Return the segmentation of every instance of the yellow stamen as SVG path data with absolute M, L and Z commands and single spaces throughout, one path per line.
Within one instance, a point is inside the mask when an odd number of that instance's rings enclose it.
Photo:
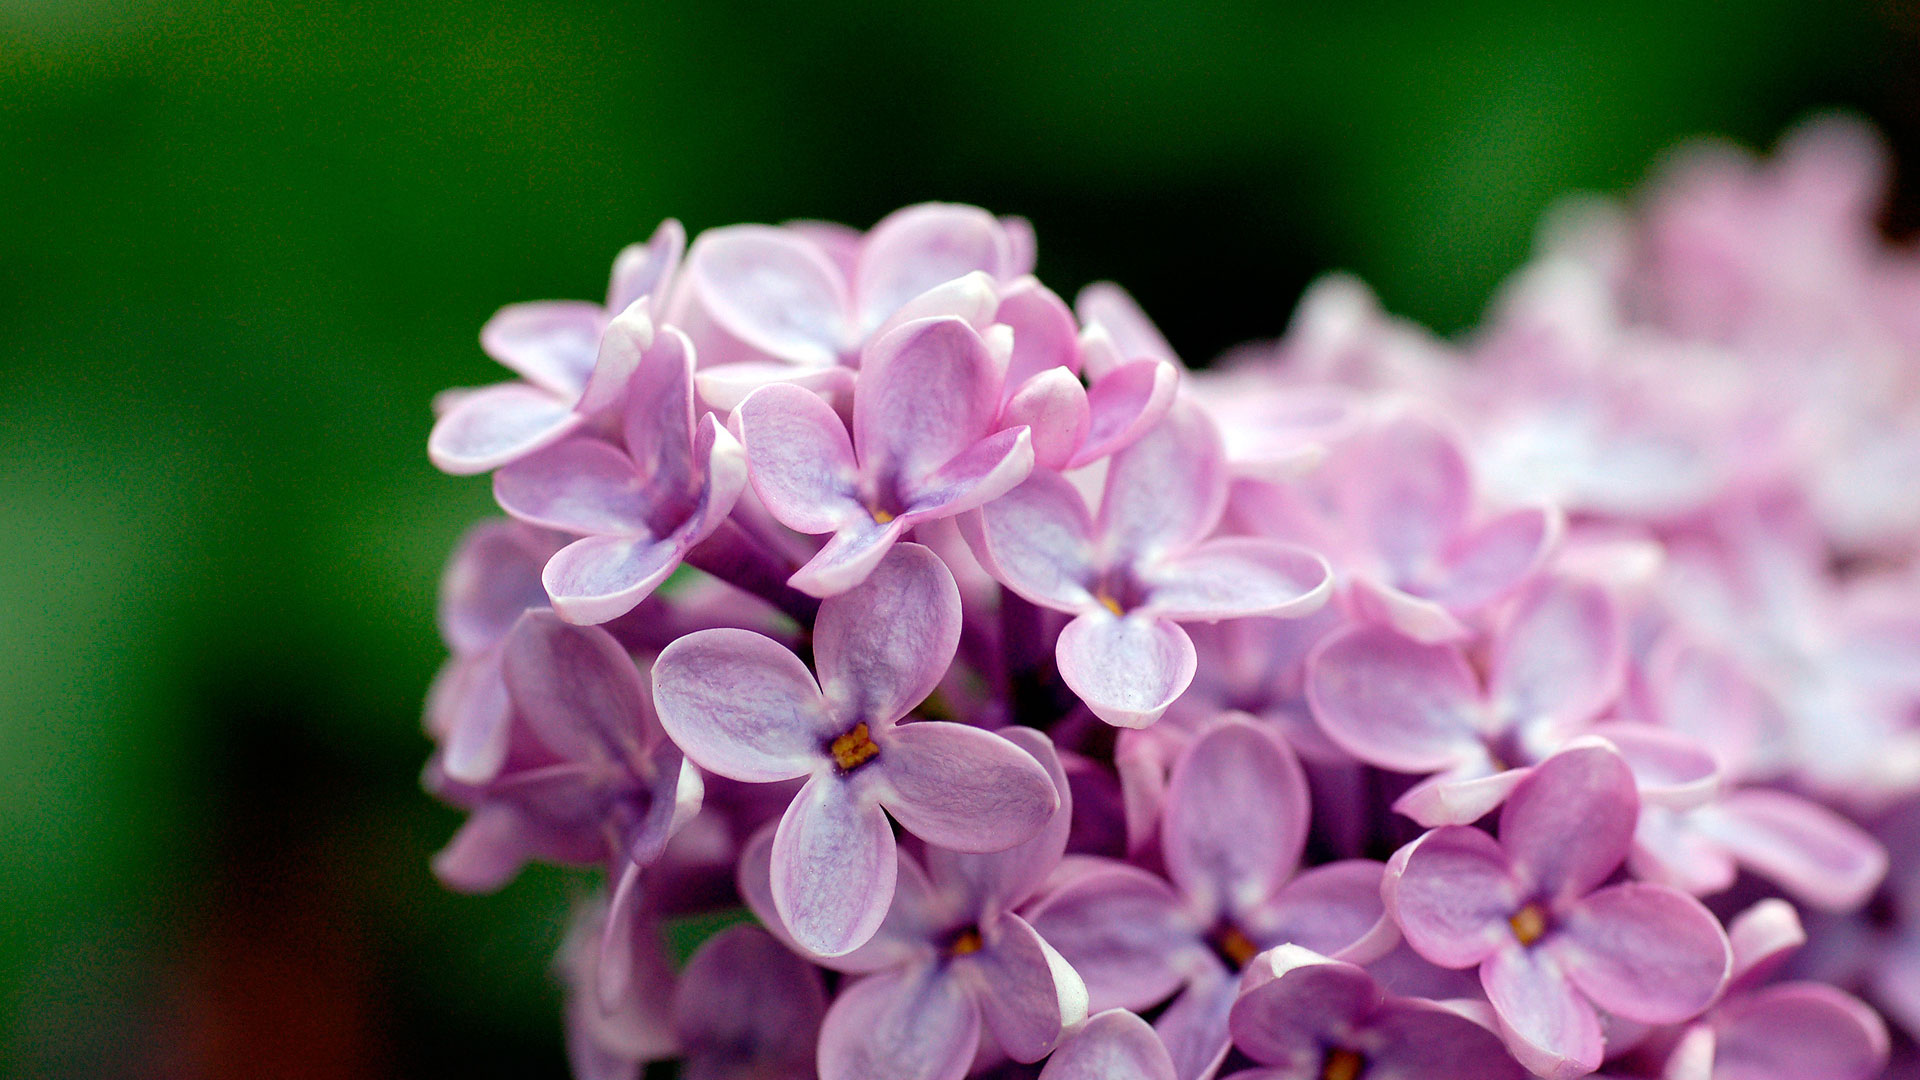
M 879 746 L 871 739 L 868 725 L 862 721 L 850 731 L 834 739 L 829 748 L 830 754 L 842 772 L 849 771 L 871 759 L 879 753 Z
M 1350 1049 L 1338 1048 L 1329 1051 L 1325 1058 L 1320 1080 L 1358 1080 L 1365 1065 L 1364 1058 L 1358 1053 Z
M 1216 944 L 1220 952 L 1233 962 L 1236 967 L 1244 968 L 1260 951 L 1256 943 L 1236 927 L 1228 927 L 1217 936 Z
M 965 956 L 979 951 L 983 946 L 983 941 L 977 930 L 969 929 L 962 932 L 953 942 L 950 947 L 950 954 L 956 956 Z
M 1124 616 L 1125 612 L 1115 598 L 1110 595 L 1104 590 L 1096 592 L 1096 599 L 1115 616 Z
M 1508 919 L 1517 941 L 1524 946 L 1531 946 L 1546 934 L 1548 928 L 1546 912 L 1536 903 L 1529 903 Z
M 870 508 L 870 515 L 876 523 L 884 525 L 889 523 L 894 519 L 895 515 L 883 509 L 875 508 Z

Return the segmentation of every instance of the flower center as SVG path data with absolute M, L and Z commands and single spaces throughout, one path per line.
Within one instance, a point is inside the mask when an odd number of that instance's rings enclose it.
M 890 523 L 894 519 L 895 515 L 884 509 L 872 506 L 869 510 L 871 516 L 876 523 L 883 525 Z
M 849 772 L 878 755 L 880 748 L 872 739 L 867 723 L 861 722 L 849 731 L 835 738 L 828 747 L 829 754 L 842 772 Z
M 1217 954 L 1236 971 L 1244 968 L 1261 951 L 1256 943 L 1236 926 L 1226 925 L 1215 932 L 1211 942 Z
M 983 946 L 983 941 L 980 934 L 976 928 L 969 927 L 961 932 L 954 938 L 949 946 L 949 954 L 956 957 L 970 955 L 979 951 Z
M 1319 1080 L 1360 1080 L 1366 1065 L 1364 1057 L 1358 1052 L 1344 1048 L 1335 1048 L 1328 1051 L 1323 1063 Z
M 1105 589 L 1103 588 L 1096 592 L 1096 599 L 1108 610 L 1116 616 L 1124 616 L 1125 613 L 1119 602 Z
M 1509 918 L 1509 922 L 1517 940 L 1524 946 L 1531 946 L 1544 936 L 1548 928 L 1548 919 L 1545 910 L 1537 903 L 1530 902 Z

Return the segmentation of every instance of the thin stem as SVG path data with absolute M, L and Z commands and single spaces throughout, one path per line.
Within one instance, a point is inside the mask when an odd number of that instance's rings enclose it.
M 688 564 L 765 600 L 800 623 L 803 628 L 810 628 L 818 612 L 819 601 L 785 584 L 796 567 L 766 544 L 729 518 L 703 541 L 688 552 L 685 560 Z

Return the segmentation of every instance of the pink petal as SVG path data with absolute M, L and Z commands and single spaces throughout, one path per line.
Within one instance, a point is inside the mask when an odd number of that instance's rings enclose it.
M 1056 1046 L 1067 1028 L 1086 1019 L 1087 995 L 1080 978 L 1026 922 L 1009 913 L 985 922 L 979 928 L 985 945 L 966 962 L 955 964 L 957 973 L 972 987 L 988 1028 L 1002 1051 L 1019 1063 L 1039 1061 Z
M 1543 753 L 1600 713 L 1617 698 L 1624 675 L 1625 653 L 1624 631 L 1616 605 L 1600 585 L 1556 578 L 1541 583 L 1524 594 L 1496 636 L 1491 664 L 1489 694 L 1495 708 L 1545 745 Z
M 1485 757 L 1474 719 L 1480 710 L 1479 688 L 1472 668 L 1458 650 L 1448 646 L 1422 644 L 1381 626 L 1358 626 L 1335 634 L 1319 646 L 1308 663 L 1307 696 L 1314 718 L 1328 738 L 1362 761 L 1401 772 L 1428 773 Z
M 645 244 L 630 244 L 616 256 L 609 282 L 606 311 L 620 313 L 642 297 L 651 297 L 657 307 L 680 266 L 686 247 L 687 239 L 684 226 L 676 219 L 665 219 Z
M 706 940 L 687 962 L 673 997 L 674 1032 L 685 1061 L 681 1075 L 688 1080 L 731 1080 L 743 1076 L 795 1076 L 808 1074 L 814 1066 L 817 1037 L 828 1005 L 818 971 L 757 926 L 733 926 Z
M 748 455 L 750 480 L 760 499 L 779 522 L 804 533 L 829 533 L 867 514 L 857 495 L 859 472 L 846 429 L 830 406 L 807 390 L 791 385 L 770 385 L 754 391 L 734 414 L 736 429 Z
M 969 725 L 937 721 L 922 721 L 896 726 L 879 738 L 881 748 L 877 761 L 883 770 L 885 787 L 878 798 L 903 828 L 931 844 L 964 852 L 1001 852 L 1036 836 L 1060 805 L 1060 798 L 1047 771 L 1025 750 L 998 735 Z
M 1131 444 L 1161 421 L 1174 404 L 1179 384 L 1179 367 L 1166 360 L 1139 360 L 1116 366 L 1087 389 L 1088 425 L 1083 445 L 1067 466 L 1077 468 L 1109 456 Z
M 1229 716 L 1209 727 L 1174 765 L 1163 811 L 1160 841 L 1170 877 L 1200 912 L 1226 915 L 1254 909 L 1292 875 L 1304 849 L 1310 806 L 1305 775 L 1295 754 L 1276 733 L 1245 718 Z
M 1720 790 L 1722 777 L 1717 758 L 1704 746 L 1684 732 L 1652 725 L 1618 721 L 1593 725 L 1588 733 L 1607 739 L 1626 760 L 1634 773 L 1642 804 L 1685 809 L 1711 800 Z
M 921 320 L 905 324 L 869 345 L 863 354 L 852 424 L 862 473 L 892 483 L 902 493 L 913 490 L 996 428 L 1005 368 L 993 359 L 980 335 L 962 319 L 948 317 Z
M 1884 1021 L 1864 1003 L 1828 985 L 1806 982 L 1779 984 L 1725 1003 L 1711 1019 L 1717 1036 L 1714 1080 L 1864 1080 L 1881 1075 L 1889 1057 L 1889 1037 Z
M 1473 824 L 1497 808 L 1531 772 L 1530 768 L 1495 770 L 1493 762 L 1487 758 L 1432 776 L 1404 792 L 1391 806 L 1395 811 L 1407 816 L 1423 827 Z
M 480 336 L 481 347 L 492 358 L 534 384 L 571 403 L 579 397 L 594 366 L 596 353 L 607 315 L 594 303 L 575 301 L 545 301 L 510 305 L 501 309 L 483 326 Z
M 1236 979 L 1214 961 L 1194 977 L 1185 990 L 1156 1021 L 1155 1030 L 1166 1046 L 1180 1080 L 1211 1080 L 1225 1060 L 1231 1048 L 1228 1016 L 1236 996 Z
M 681 563 L 686 547 L 678 538 L 658 542 L 644 536 L 593 536 L 579 540 L 558 552 L 547 564 L 542 579 L 555 610 L 569 622 L 585 625 L 605 623 L 628 613 L 664 582 Z
M 1131 1012 L 1115 1009 L 1093 1016 L 1075 1036 L 1050 1057 L 1040 1075 L 1040 1080 L 1177 1080 L 1173 1064 L 1165 1048 L 1149 1024 Z
M 1184 549 L 1210 535 L 1224 512 L 1228 483 L 1220 437 L 1210 418 L 1195 404 L 1177 401 L 1160 423 L 1110 459 L 1104 494 L 1097 518 L 1099 529 L 1117 554 L 1137 562 Z
M 1060 801 L 1044 826 L 1030 839 L 1005 850 L 986 854 L 963 853 L 940 847 L 930 847 L 925 854 L 930 871 L 941 883 L 963 891 L 972 910 L 986 912 L 1011 911 L 1026 901 L 1059 865 L 1073 822 L 1073 803 L 1070 785 L 1057 752 L 1047 736 L 1029 727 L 1006 727 L 996 733 L 1030 755 L 1045 768 Z
M 445 739 L 441 765 L 450 779 L 469 784 L 484 784 L 496 776 L 506 758 L 510 743 L 512 705 L 497 657 L 489 656 L 454 662 L 448 682 L 435 698 L 435 709 L 452 718 Z
M 1078 329 L 1072 313 L 1059 296 L 1031 277 L 1023 277 L 1011 283 L 1003 290 L 993 320 L 1011 327 L 1014 333 L 1014 349 L 1007 373 L 1008 386 L 1018 386 L 1049 370 L 1064 369 L 1070 377 L 1079 373 Z
M 1101 719 L 1116 726 L 1139 728 L 1153 723 L 1191 683 L 1198 661 L 1191 641 L 1176 623 L 1144 614 L 1116 617 L 1102 610 L 1080 615 L 1064 627 L 1056 646 L 1056 661 L 1063 682 Z
M 947 316 L 960 318 L 983 335 L 993 326 L 1000 299 L 999 291 L 993 278 L 984 272 L 974 271 L 931 288 L 908 301 L 898 308 L 865 337 L 875 340 L 910 322 L 922 319 Z
M 1086 439 L 1090 421 L 1088 393 L 1074 373 L 1065 367 L 1055 367 L 1040 372 L 1025 380 L 1009 399 L 1002 413 L 1000 423 L 1007 427 L 1025 426 L 1030 429 L 1036 466 L 1044 469 L 1059 470 L 1067 468 Z
M 1103 860 L 1090 860 L 1079 865 L 1066 883 L 1041 898 L 1026 914 L 1037 931 L 1067 959 L 1086 981 L 1093 1010 L 1115 1007 L 1144 1010 L 1167 998 L 1185 978 L 1183 959 L 1201 948 L 1180 897 L 1158 876 L 1126 864 Z
M 679 330 L 668 326 L 661 331 L 654 346 L 643 354 L 629 385 L 623 419 L 623 431 L 627 452 L 645 476 L 647 490 L 656 502 L 672 499 L 691 499 L 697 487 L 700 462 L 692 456 L 695 435 L 694 362 L 692 345 Z
M 1091 589 L 1095 576 L 1091 517 L 1073 484 L 1054 472 L 1035 471 L 1024 483 L 983 507 L 973 517 L 962 519 L 962 529 L 975 556 L 994 578 L 1028 601 L 1057 610 L 1077 612 L 1094 605 Z
M 1556 549 L 1565 525 L 1559 512 L 1530 507 L 1502 515 L 1452 540 L 1441 555 L 1443 570 L 1425 591 L 1453 612 L 1471 613 L 1506 597 L 1537 573 Z
M 1541 946 L 1578 989 L 1597 1006 L 1627 1019 L 1652 1024 L 1676 1023 L 1696 1015 L 1710 1004 L 1726 982 L 1733 962 L 1728 938 L 1718 921 L 1695 899 L 1668 886 L 1630 882 L 1595 891 L 1564 913 L 1559 925 Z
M 952 204 L 926 203 L 899 210 L 880 221 L 868 234 L 860 254 L 854 281 L 854 295 L 858 298 L 863 331 L 870 331 L 900 306 L 931 288 L 978 270 L 998 280 L 1014 274 L 1013 253 L 1001 223 L 979 208 Z
M 1358 574 L 1349 581 L 1349 602 L 1356 620 L 1383 624 L 1418 642 L 1429 644 L 1464 642 L 1473 636 L 1473 630 L 1439 602 L 1414 595 L 1394 586 Z
M 722 628 L 699 631 L 679 638 L 662 651 L 653 668 L 654 703 L 665 731 L 697 765 L 721 775 L 750 782 L 767 782 L 804 776 L 824 760 L 823 745 L 842 732 L 804 664 L 783 646 L 761 635 L 740 629 Z
M 1573 1080 L 1600 1067 L 1604 1044 L 1597 1014 L 1550 958 L 1537 949 L 1527 949 L 1514 944 L 1495 953 L 1481 969 L 1482 983 L 1497 1014 L 1507 1047 L 1523 1066 L 1545 1080 Z
M 470 475 L 489 471 L 561 440 L 580 427 L 585 418 L 572 409 L 571 403 L 539 388 L 515 382 L 486 387 L 466 395 L 437 421 L 429 438 L 429 457 L 437 468 L 452 475 Z
M 1261 1064 L 1293 1068 L 1313 1077 L 1320 1070 L 1326 1046 L 1350 1039 L 1366 1022 L 1382 1002 L 1382 993 L 1362 968 L 1335 961 L 1299 945 L 1287 944 L 1260 954 L 1242 977 L 1239 996 L 1233 1004 L 1228 1022 L 1236 1047 Z
M 820 1080 L 961 1080 L 969 1070 L 981 1032 L 981 1012 L 966 987 L 942 968 L 929 965 L 869 976 L 843 989 L 827 1013 L 820 1037 L 817 1059 Z
M 1887 874 L 1888 852 L 1880 842 L 1852 822 L 1820 804 L 1788 792 L 1756 788 L 1734 792 L 1698 814 L 1699 826 L 1754 872 L 1778 884 L 1802 902 L 1825 911 L 1844 912 L 1855 910 L 1867 901 Z
M 1504 802 L 1499 825 L 1500 845 L 1507 851 L 1516 870 L 1527 876 L 1537 890 L 1550 897 L 1579 897 L 1606 879 L 1624 860 L 1631 845 L 1638 814 L 1638 798 L 1632 772 L 1620 755 L 1607 743 L 1582 738 L 1540 764 Z
M 1144 609 L 1173 620 L 1213 620 L 1254 615 L 1293 618 L 1312 614 L 1324 605 L 1332 592 L 1332 571 L 1323 557 L 1304 548 L 1255 537 L 1230 537 L 1207 541 L 1193 549 L 1155 563 L 1143 571 L 1148 596 Z
M 961 622 L 960 596 L 952 574 L 933 551 L 919 544 L 895 544 L 858 587 L 823 601 L 814 629 L 815 666 L 828 703 L 847 728 L 864 721 L 877 727 L 899 719 L 928 696 L 949 668 L 959 641 Z
M 1355 963 L 1369 963 L 1393 949 L 1400 942 L 1397 928 L 1385 910 L 1381 895 L 1386 866 L 1371 860 L 1354 859 L 1329 863 L 1306 870 L 1253 909 L 1239 916 L 1243 927 L 1261 941 L 1292 943 L 1334 959 Z
M 1432 830 L 1393 855 L 1382 888 L 1382 897 L 1409 945 L 1426 960 L 1445 968 L 1462 968 L 1478 964 L 1515 939 L 1507 920 L 1526 900 L 1521 883 L 1515 879 L 1501 847 L 1485 833 L 1469 827 L 1449 826 Z
M 1110 282 L 1097 282 L 1084 288 L 1077 297 L 1075 307 L 1082 324 L 1101 326 L 1115 343 L 1122 361 L 1150 358 L 1178 362 L 1177 354 L 1130 295 L 1118 285 Z
M 892 904 L 873 936 L 853 951 L 832 957 L 808 954 L 810 959 L 821 966 L 844 973 L 863 974 L 897 968 L 934 957 L 931 939 L 952 920 L 950 899 L 936 893 L 923 870 L 908 856 L 897 852 L 896 882 Z M 775 906 L 772 889 L 772 853 L 778 822 L 770 822 L 750 838 L 740 852 L 735 881 L 742 899 L 767 930 L 793 950 L 807 952 L 790 936 Z
M 1462 531 L 1471 508 L 1472 488 L 1469 468 L 1456 442 L 1438 427 L 1413 417 L 1402 417 L 1361 436 L 1341 455 L 1338 467 L 1346 516 L 1374 551 L 1403 578 L 1413 575 Z
M 1760 901 L 1735 916 L 1726 926 L 1733 955 L 1732 979 L 1737 983 L 1751 985 L 1768 977 L 1786 959 L 1807 942 L 1806 932 L 1792 904 L 1779 898 L 1770 898 Z
M 570 439 L 505 466 L 494 475 L 493 485 L 496 501 L 515 518 L 542 527 L 588 535 L 618 535 L 648 537 L 648 501 L 633 460 L 610 444 L 589 438 Z
M 442 636 L 456 654 L 478 653 L 499 642 L 526 609 L 546 605 L 545 592 L 538 586 L 541 567 L 554 549 L 546 535 L 513 523 L 495 520 L 478 524 L 462 538 L 441 579 L 437 619 Z
M 996 432 L 969 447 L 952 460 L 899 492 L 906 510 L 902 517 L 917 524 L 970 511 L 1002 496 L 1023 481 L 1032 472 L 1034 457 L 1029 429 L 1022 427 Z
M 886 524 L 876 522 L 862 514 L 838 530 L 825 546 L 787 580 L 790 586 L 810 596 L 823 599 L 844 593 L 862 584 L 893 548 L 896 542 L 913 523 L 910 518 L 899 517 Z
M 654 346 L 656 331 L 650 315 L 643 307 L 633 307 L 618 314 L 608 325 L 602 335 L 592 371 L 573 408 L 584 415 L 593 415 L 618 405 L 624 397 L 634 373 L 640 365 L 644 354 Z
M 714 365 L 697 371 L 695 381 L 698 397 L 710 408 L 723 412 L 732 412 L 756 390 L 769 385 L 790 385 L 822 397 L 851 391 L 857 375 L 852 368 L 837 365 L 823 366 L 802 366 L 775 361 L 759 361 L 747 360 Z
M 844 340 L 848 296 L 839 271 L 815 245 L 784 229 L 747 225 L 706 231 L 694 244 L 685 269 L 686 287 L 692 302 L 718 327 L 765 357 L 802 365 L 827 366 L 836 363 Z
M 1367 1033 L 1373 1075 L 1383 1080 L 1526 1080 L 1527 1070 L 1513 1060 L 1492 1028 L 1498 1025 L 1490 1008 L 1475 1000 L 1473 1012 L 1486 1011 L 1484 1021 L 1451 1003 L 1403 999 L 1389 1001 L 1374 1017 Z
M 652 713 L 641 677 L 630 656 L 609 633 L 596 627 L 569 626 L 550 612 L 534 611 L 524 615 L 503 644 L 502 665 L 505 681 L 515 705 L 533 733 L 556 754 L 575 762 L 610 761 L 636 770 L 643 769 L 657 731 L 652 729 Z
M 850 784 L 838 776 L 822 773 L 808 780 L 780 820 L 771 854 L 771 880 L 774 905 L 786 930 L 803 949 L 828 957 L 849 953 L 872 938 L 887 914 L 894 892 L 899 859 L 891 827 L 879 806 L 859 795 Z

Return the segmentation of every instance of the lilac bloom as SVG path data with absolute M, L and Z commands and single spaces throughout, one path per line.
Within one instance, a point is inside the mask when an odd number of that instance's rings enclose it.
M 1164 1046 L 1149 1024 L 1131 1012 L 1114 1008 L 1091 1017 L 1077 1033 L 1049 1058 L 1038 1080 L 1177 1080 L 1174 1066 Z
M 675 985 L 673 968 L 659 923 L 650 917 L 632 925 L 622 940 L 625 967 L 631 974 L 617 997 L 604 1001 L 595 989 L 601 982 L 600 967 L 607 961 L 603 947 L 608 919 L 608 902 L 602 896 L 579 906 L 562 947 L 557 966 L 565 991 L 565 1039 L 567 1054 L 575 1080 L 638 1080 L 646 1064 L 671 1058 L 677 1052 L 671 1014 Z
M 735 925 L 706 940 L 688 961 L 672 997 L 672 1024 L 682 1061 L 680 1075 L 687 1080 L 813 1080 L 815 1045 L 827 1004 L 819 972 L 760 928 Z
M 1365 860 L 1340 861 L 1299 872 L 1307 832 L 1309 796 L 1302 767 L 1282 738 L 1248 718 L 1228 716 L 1206 730 L 1174 767 L 1161 824 L 1161 844 L 1171 883 L 1134 866 L 1097 859 L 1083 860 L 1029 912 L 1034 925 L 1086 979 L 1093 1008 L 1147 1009 L 1178 991 L 1180 995 L 1156 1023 L 1183 1080 L 1211 1077 L 1229 1048 L 1227 1018 L 1240 968 L 1265 948 L 1293 941 L 1332 956 L 1364 962 L 1387 952 L 1396 939 L 1380 900 L 1383 865 Z
M 1484 681 L 1464 649 L 1451 643 L 1424 644 L 1384 624 L 1358 625 L 1323 641 L 1308 665 L 1307 695 L 1315 719 L 1328 738 L 1362 761 L 1396 771 L 1432 777 L 1397 800 L 1394 808 L 1426 826 L 1471 823 L 1496 807 L 1524 776 L 1523 767 L 1542 759 L 1590 725 L 1619 695 L 1625 668 L 1624 632 L 1618 608 L 1602 587 L 1589 583 L 1551 577 L 1526 590 L 1493 633 Z M 1691 770 L 1711 775 L 1715 764 L 1702 753 Z
M 952 662 L 960 630 L 960 600 L 951 573 L 929 549 L 905 543 L 890 551 L 864 585 L 823 602 L 812 639 L 819 683 L 796 656 L 770 638 L 744 630 L 714 629 L 688 635 L 665 649 L 653 667 L 654 699 L 665 729 L 693 761 L 709 771 L 737 780 L 761 783 L 809 778 L 781 818 L 772 851 L 772 896 L 783 927 L 808 951 L 827 956 L 846 955 L 873 935 L 890 906 L 897 864 L 888 812 L 908 831 L 935 845 L 971 852 L 1005 850 L 1039 832 L 1059 803 L 1046 771 L 1023 748 L 980 728 L 943 721 L 898 722 L 933 690 Z
M 1071 824 L 1072 804 L 1066 778 L 1050 740 L 1029 728 L 1006 728 L 1000 734 L 1043 764 L 1060 802 L 1039 833 L 1017 846 L 992 854 L 966 854 L 929 846 L 924 870 L 909 855 L 899 854 L 898 886 L 880 929 L 861 947 L 843 956 L 818 958 L 822 964 L 861 978 L 844 986 L 824 1020 L 818 1054 L 820 1080 L 860 1080 L 881 1076 L 906 1080 L 959 1080 L 973 1061 L 984 1027 L 1000 1050 L 1020 1063 L 1037 1061 L 1053 1049 L 1065 1031 L 1085 1018 L 1086 991 L 1079 977 L 1016 911 L 1060 862 Z M 777 841 L 763 837 L 742 856 L 741 894 L 768 926 L 780 927 L 771 866 Z
M 1070 480 L 1041 471 L 961 524 L 981 565 L 1006 587 L 1036 605 L 1075 615 L 1058 637 L 1056 656 L 1061 678 L 1101 719 L 1120 726 L 1143 727 L 1154 722 L 1190 684 L 1197 668 L 1194 647 L 1179 621 L 1211 621 L 1257 615 L 1300 617 L 1320 609 L 1330 592 L 1326 561 L 1302 548 L 1254 537 L 1211 537 L 1224 509 L 1228 483 L 1217 429 L 1197 405 L 1179 402 L 1156 427 L 1110 459 L 1098 513 L 1091 513 Z
M 429 769 L 428 786 L 443 797 L 472 811 L 467 822 L 435 860 L 435 870 L 449 885 L 471 891 L 489 891 L 507 882 L 530 857 L 575 864 L 611 863 L 638 868 L 656 860 L 675 831 L 698 811 L 703 793 L 700 775 L 661 731 L 632 660 L 605 630 L 567 625 L 548 610 L 532 610 L 521 616 L 501 646 L 504 683 L 516 718 L 503 764 L 495 776 L 482 785 L 458 783 L 439 766 Z
M 746 463 L 740 444 L 710 415 L 696 419 L 691 345 L 677 329 L 663 328 L 638 359 L 623 406 L 624 449 L 591 437 L 572 438 L 499 469 L 493 478 L 496 501 L 521 521 L 584 536 L 552 556 L 541 577 L 555 610 L 569 622 L 603 623 L 629 612 L 681 564 L 689 550 L 722 524 L 746 484 Z
M 458 394 L 439 418 L 429 439 L 429 456 L 442 471 L 460 475 L 490 471 L 567 437 L 585 427 L 595 416 L 617 406 L 641 354 L 652 343 L 661 308 L 685 246 L 685 232 L 677 221 L 665 221 L 647 244 L 628 247 L 616 260 L 605 307 L 588 302 L 541 302 L 512 305 L 499 311 L 481 330 L 481 345 L 488 355 L 524 378 Z
M 805 388 L 781 384 L 757 389 L 735 413 L 734 421 L 749 455 L 749 476 L 759 498 L 781 523 L 806 534 L 833 533 L 825 547 L 789 580 L 796 589 L 825 598 L 858 585 L 898 539 L 916 526 L 970 510 L 1009 491 L 1032 470 L 1033 452 L 1027 428 L 996 428 L 1006 365 L 966 321 L 952 316 L 905 323 L 874 342 L 865 355 L 853 407 L 852 436 L 832 408 Z
M 1410 416 L 1377 425 L 1334 446 L 1324 464 L 1294 483 L 1245 485 L 1235 496 L 1245 504 L 1237 511 L 1265 534 L 1324 551 L 1337 572 L 1346 600 L 1357 616 L 1389 624 L 1423 643 L 1458 639 L 1469 635 L 1464 620 L 1516 591 L 1544 565 L 1563 529 L 1558 512 L 1536 506 L 1479 519 L 1470 467 L 1453 439 L 1438 427 Z
M 1508 1055 L 1498 1035 L 1465 1016 L 1428 1000 L 1388 997 L 1363 968 L 1329 959 L 1297 945 L 1283 945 L 1257 956 L 1244 977 L 1229 1020 L 1235 1046 L 1262 1067 L 1235 1073 L 1230 1080 L 1525 1080 L 1527 1072 Z
M 1454 825 L 1436 829 L 1394 854 L 1382 893 L 1408 944 L 1431 962 L 1450 969 L 1476 966 L 1510 1051 L 1535 1074 L 1557 1080 L 1585 1075 L 1600 1067 L 1604 1047 L 1598 1009 L 1643 1025 L 1674 1023 L 1699 1015 L 1724 987 L 1732 962 L 1727 934 L 1698 900 L 1666 886 L 1633 882 L 1601 887 L 1628 855 L 1639 804 L 1633 772 L 1605 741 L 1581 737 L 1534 769 L 1505 800 L 1497 840 L 1476 829 Z

